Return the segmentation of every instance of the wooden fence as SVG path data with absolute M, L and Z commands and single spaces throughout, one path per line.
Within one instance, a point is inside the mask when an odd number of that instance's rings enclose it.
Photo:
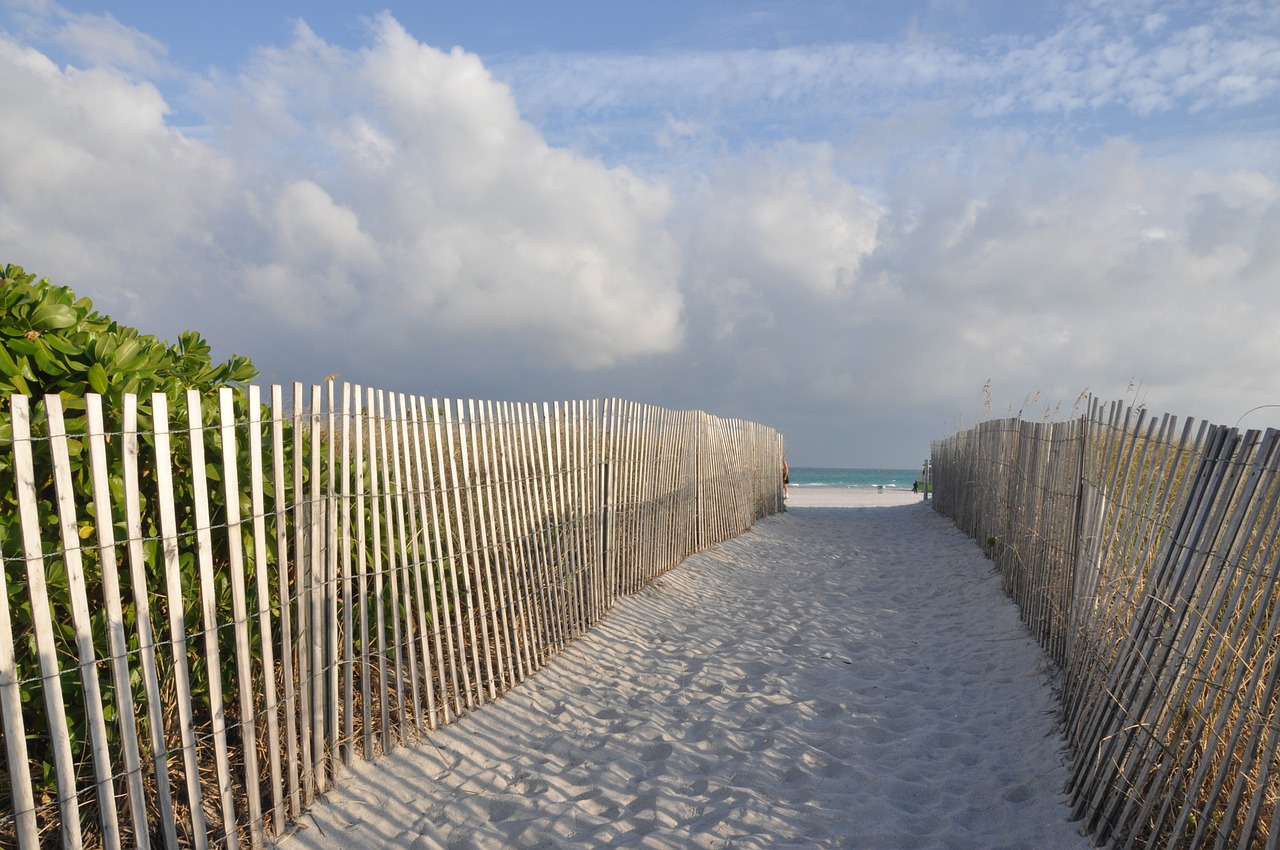
M 761 425 L 615 400 L 533 404 L 438 400 L 331 384 L 293 391 L 223 390 L 215 397 L 132 398 L 104 413 L 102 399 L 11 398 L 12 434 L 0 433 L 0 494 L 11 495 L 16 515 L 0 523 L 0 707 L 8 772 L 0 778 L 0 846 L 259 846 L 282 833 L 354 758 L 369 759 L 424 736 L 515 686 L 602 617 L 620 595 L 635 591 L 689 555 L 747 530 L 757 518 L 781 510 L 782 437 Z
M 1074 811 L 1097 842 L 1116 848 L 1275 848 L 1280 842 L 1280 720 L 1280 589 L 1279 432 L 1260 432 L 1146 416 L 1145 411 L 1092 402 L 1086 416 L 1067 422 L 992 421 L 934 444 L 935 507 L 988 548 L 1027 624 L 1060 668 L 1066 738 L 1075 764 L 1068 790 Z

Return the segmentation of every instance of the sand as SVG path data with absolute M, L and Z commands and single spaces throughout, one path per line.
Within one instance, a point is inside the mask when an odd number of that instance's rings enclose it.
M 788 513 L 762 520 L 750 533 L 689 559 L 636 596 L 621 601 L 597 628 L 571 645 L 555 662 L 502 699 L 433 734 L 428 742 L 355 767 L 282 845 L 287 848 L 769 848 L 1089 848 L 1070 818 L 1061 790 L 1067 778 L 1047 660 L 1027 634 L 980 549 L 914 494 L 792 489 Z

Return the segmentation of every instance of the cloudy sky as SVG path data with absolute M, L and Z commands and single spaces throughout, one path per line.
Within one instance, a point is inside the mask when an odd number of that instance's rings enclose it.
M 251 356 L 266 383 L 341 379 L 424 395 L 526 400 L 613 396 L 763 421 L 785 432 L 792 465 L 915 467 L 934 439 L 989 416 L 1068 414 L 1082 391 L 1231 425 L 1255 405 L 1280 404 L 1280 6 L 1273 2 L 944 0 L 693 0 L 426 3 L 228 0 L 222 3 L 0 0 L 0 258 L 74 288 L 116 319 L 171 340 L 188 327 L 204 333 L 219 353 Z M 1243 425 L 1277 425 L 1279 409 L 1249 413 Z

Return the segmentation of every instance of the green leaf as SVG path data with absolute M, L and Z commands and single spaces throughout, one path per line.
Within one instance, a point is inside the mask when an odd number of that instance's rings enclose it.
M 0 372 L 8 376 L 16 375 L 20 372 L 20 368 L 12 358 L 6 345 L 0 345 Z
M 26 356 L 32 356 L 36 354 L 38 347 L 35 342 L 22 337 L 18 337 L 8 341 L 7 346 L 15 353 Z
M 105 370 L 100 363 L 94 363 L 88 370 L 87 377 L 88 383 L 94 391 L 100 394 L 106 394 L 108 389 L 108 379 Z
M 30 315 L 30 321 L 33 328 L 41 330 L 51 330 L 65 328 L 75 325 L 79 317 L 75 308 L 64 304 L 46 303 L 41 305 Z
M 67 355 L 79 355 L 82 350 L 79 346 L 69 341 L 61 335 L 53 334 L 48 334 L 41 337 L 41 340 L 50 348 L 60 353 Z
M 122 342 L 114 352 L 111 364 L 118 370 L 128 370 L 144 353 L 141 343 L 135 339 L 129 339 Z
M 23 267 L 12 264 L 5 264 L 3 272 L 4 283 L 9 284 L 27 284 L 35 279 L 35 275 L 31 274 L 25 273 Z
M 64 374 L 68 370 L 52 356 L 54 354 L 44 342 L 43 336 L 33 342 L 35 347 L 34 358 L 38 367 L 42 373 L 52 376 Z

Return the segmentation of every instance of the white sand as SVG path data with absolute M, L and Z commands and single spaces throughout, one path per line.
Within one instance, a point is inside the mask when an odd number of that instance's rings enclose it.
M 889 488 L 882 490 L 867 488 L 852 489 L 845 488 L 791 487 L 786 501 L 789 507 L 878 507 L 920 503 L 924 497 L 907 489 Z
M 572 644 L 557 661 L 499 701 L 434 734 L 428 743 L 358 767 L 314 812 L 307 827 L 283 842 L 284 848 L 527 848 L 542 847 L 741 848 L 1089 848 L 1069 818 L 1061 788 L 1067 779 L 1043 655 L 1027 634 L 981 551 L 914 494 L 792 489 L 789 513 L 764 520 L 750 533 L 692 558 L 613 610 L 596 630 Z M 877 506 L 871 509 L 813 507 L 831 502 Z

